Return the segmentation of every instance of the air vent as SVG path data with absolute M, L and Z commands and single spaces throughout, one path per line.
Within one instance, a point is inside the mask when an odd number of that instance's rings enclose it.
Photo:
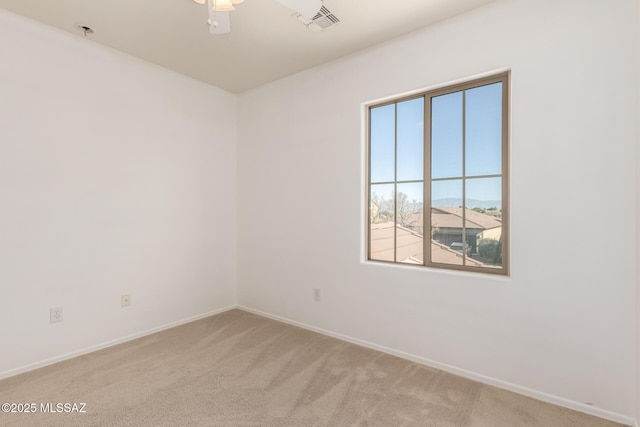
M 322 6 L 319 12 L 310 20 L 298 14 L 294 15 L 310 29 L 315 32 L 319 32 L 327 28 L 336 24 L 341 21 L 333 13 L 324 6 Z

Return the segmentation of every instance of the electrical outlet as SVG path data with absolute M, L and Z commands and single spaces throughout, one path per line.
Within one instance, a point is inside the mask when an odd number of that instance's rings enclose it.
M 54 323 L 61 322 L 63 319 L 63 308 L 61 307 L 57 307 L 55 308 L 51 308 L 50 311 L 50 323 Z
M 131 305 L 131 295 L 129 294 L 124 294 L 122 295 L 121 296 L 121 307 L 126 307 Z
M 318 288 L 314 288 L 313 292 L 314 300 L 315 301 L 320 301 L 320 289 Z

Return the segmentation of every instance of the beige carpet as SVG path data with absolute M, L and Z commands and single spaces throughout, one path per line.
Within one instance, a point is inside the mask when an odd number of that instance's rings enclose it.
M 1 381 L 0 402 L 37 403 L 39 412 L 27 414 L 0 414 L 0 426 L 239 426 L 462 426 L 485 427 L 545 426 L 588 427 L 620 425 L 580 413 L 551 405 L 328 337 L 238 310 L 234 310 Z M 50 402 L 55 409 L 57 403 L 86 403 L 86 413 L 40 413 L 40 404 Z

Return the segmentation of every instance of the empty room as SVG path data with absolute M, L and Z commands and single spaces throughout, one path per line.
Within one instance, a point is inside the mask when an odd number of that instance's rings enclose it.
M 594 426 L 640 426 L 640 149 L 640 0 L 169 0 L 0 0 L 0 426 Z

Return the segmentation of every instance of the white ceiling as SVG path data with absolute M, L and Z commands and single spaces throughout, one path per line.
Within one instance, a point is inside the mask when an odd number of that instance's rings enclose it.
M 87 36 L 95 41 L 232 92 L 238 93 L 365 48 L 481 6 L 495 0 L 324 0 L 324 5 L 339 18 L 342 22 L 319 33 L 312 32 L 292 16 L 293 12 L 272 0 L 247 0 L 231 12 L 232 33 L 223 35 L 210 35 L 208 31 L 206 6 L 186 0 L 0 0 L 0 7 L 81 36 L 82 32 L 75 27 L 79 22 L 95 29 L 95 34 Z

